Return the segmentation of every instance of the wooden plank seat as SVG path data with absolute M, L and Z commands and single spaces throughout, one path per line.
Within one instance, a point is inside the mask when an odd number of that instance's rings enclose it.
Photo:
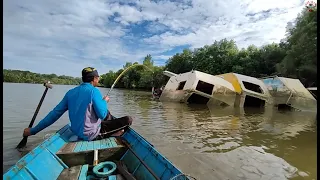
M 113 159 L 118 159 L 122 156 L 126 149 L 125 145 L 114 137 L 111 137 L 104 139 L 92 141 L 77 141 L 73 142 L 74 135 L 69 128 L 60 134 L 66 143 L 58 150 L 56 154 L 65 164 L 69 167 L 77 166 L 87 164 L 92 165 L 93 162 L 94 150 L 98 149 L 98 158 L 99 162 L 106 161 Z

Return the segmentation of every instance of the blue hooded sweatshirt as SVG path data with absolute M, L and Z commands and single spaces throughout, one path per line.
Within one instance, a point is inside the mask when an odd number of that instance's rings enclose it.
M 97 137 L 100 132 L 101 119 L 104 120 L 108 113 L 107 102 L 103 98 L 100 91 L 91 84 L 89 83 L 82 83 L 82 84 L 72 89 L 67 92 L 62 100 L 47 116 L 38 123 L 39 124 L 30 130 L 31 134 L 34 135 L 52 124 L 56 121 L 68 110 L 69 114 L 69 118 L 71 122 L 71 129 L 75 135 L 84 140 L 92 140 Z

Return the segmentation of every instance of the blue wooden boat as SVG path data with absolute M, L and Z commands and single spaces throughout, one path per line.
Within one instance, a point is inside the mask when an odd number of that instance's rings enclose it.
M 121 137 L 110 137 L 105 139 L 93 141 L 78 141 L 76 137 L 72 132 L 69 124 L 62 128 L 23 157 L 3 175 L 3 179 L 8 180 L 19 180 L 24 179 L 45 180 L 56 179 L 81 180 L 104 179 L 115 180 L 126 179 L 149 180 L 157 179 L 166 180 L 183 180 L 190 178 L 185 175 L 166 158 L 157 151 L 152 144 L 151 144 L 130 127 Z

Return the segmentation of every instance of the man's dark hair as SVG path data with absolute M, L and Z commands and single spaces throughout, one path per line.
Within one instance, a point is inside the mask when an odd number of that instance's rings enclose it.
M 94 76 L 90 76 L 88 77 L 82 77 L 82 81 L 85 83 L 90 82 L 94 80 Z
M 87 67 L 83 69 L 82 72 L 82 81 L 85 82 L 90 82 L 94 80 L 94 77 L 99 77 L 99 75 L 96 69 L 92 67 Z

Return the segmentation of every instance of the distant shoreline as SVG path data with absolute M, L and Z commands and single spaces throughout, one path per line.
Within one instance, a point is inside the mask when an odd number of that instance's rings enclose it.
M 25 82 L 8 82 L 4 81 L 3 83 L 19 84 L 37 84 L 41 85 L 43 83 L 39 83 Z M 50 84 L 57 85 L 75 85 L 76 86 L 80 84 L 58 84 L 52 83 Z
M 147 89 L 141 89 L 137 88 L 133 89 L 125 88 L 120 88 L 114 87 L 114 89 L 125 90 L 140 91 L 144 91 L 149 92 L 149 90 Z M 19 82 L 5 82 L 5 80 L 3 83 L 19 84 L 32 84 L 37 85 L 35 84 L 43 85 L 40 83 L 35 83 Z M 73 86 L 77 86 L 81 84 L 57 84 L 51 83 L 54 85 L 60 85 Z M 109 89 L 112 87 L 105 87 L 102 85 L 96 87 Z M 150 91 L 151 93 L 151 88 Z

